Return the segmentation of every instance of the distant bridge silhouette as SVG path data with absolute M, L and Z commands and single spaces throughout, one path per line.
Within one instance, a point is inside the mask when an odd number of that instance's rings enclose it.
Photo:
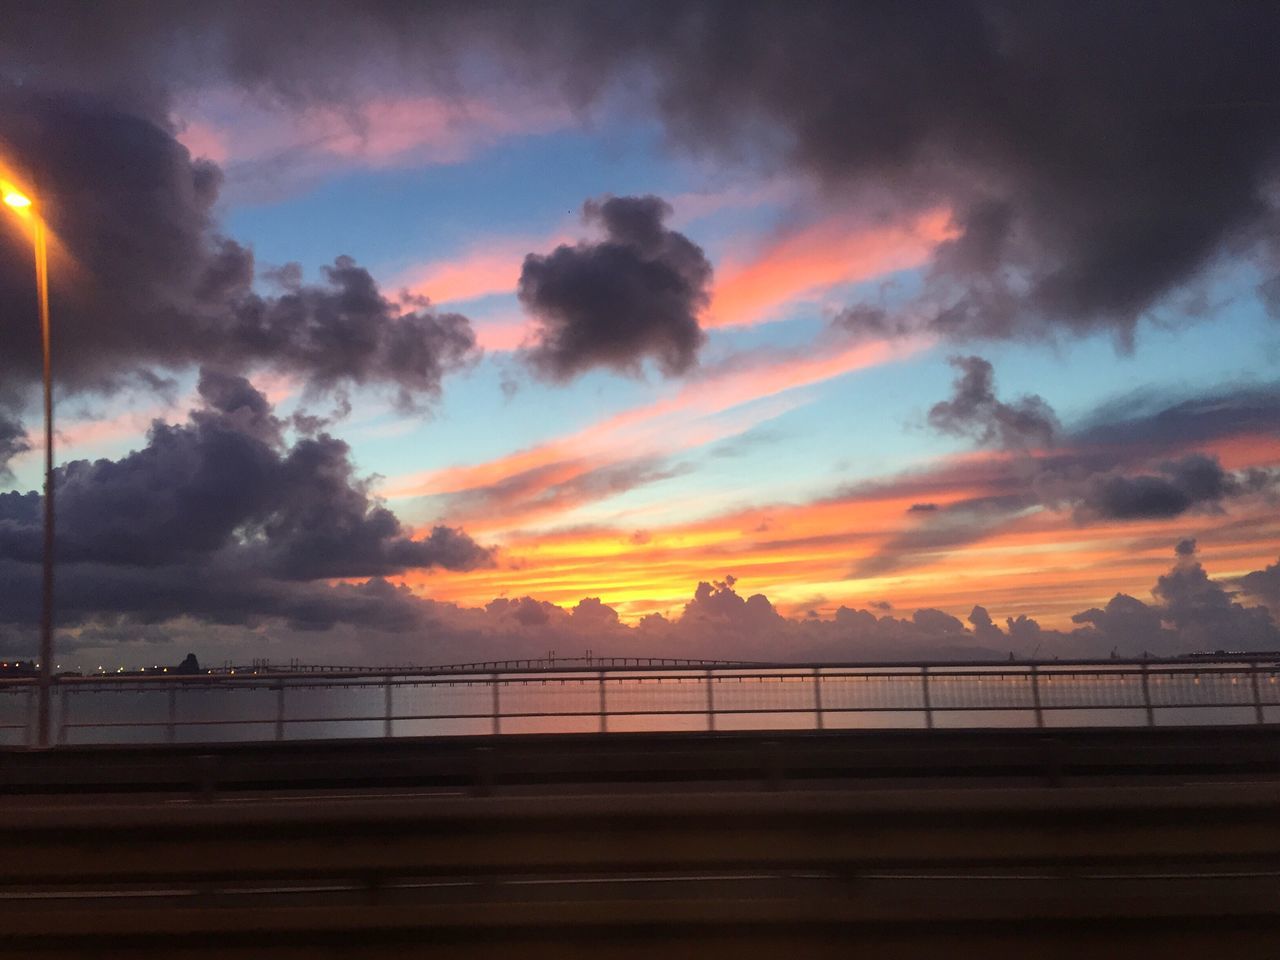
M 463 673 L 526 670 L 553 670 L 557 668 L 623 668 L 700 667 L 715 668 L 765 666 L 763 662 L 724 659 L 595 656 L 589 651 L 583 656 L 557 657 L 552 650 L 547 656 L 447 664 L 422 665 L 408 664 L 371 666 L 366 665 L 305 664 L 294 658 L 286 664 L 274 663 L 266 659 L 254 660 L 248 665 L 227 663 L 204 670 L 206 674 L 395 674 L 459 672 Z

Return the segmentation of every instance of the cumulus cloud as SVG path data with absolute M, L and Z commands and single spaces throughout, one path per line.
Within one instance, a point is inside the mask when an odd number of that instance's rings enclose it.
M 700 248 L 685 236 L 663 225 L 672 208 L 657 196 L 641 196 L 588 201 L 583 212 L 585 221 L 603 228 L 604 240 L 559 246 L 549 255 L 531 254 L 525 258 L 518 286 L 519 298 L 538 323 L 526 358 L 536 371 L 553 380 L 566 381 L 594 367 L 607 367 L 623 373 L 638 374 L 645 359 L 653 359 L 666 376 L 680 375 L 693 367 L 704 338 L 697 316 L 708 305 L 712 267 Z
M 1159 577 L 1152 591 L 1156 603 L 1147 603 L 1126 594 L 1116 594 L 1104 608 L 1093 608 L 1073 615 L 1073 621 L 1084 626 L 1075 634 L 1085 639 L 1113 644 L 1113 652 L 1131 655 L 1147 652 L 1161 654 L 1220 649 L 1241 650 L 1271 649 L 1280 639 L 1280 629 L 1266 606 L 1247 607 L 1237 602 L 1225 585 L 1211 579 L 1197 558 L 1195 540 L 1183 540 L 1175 547 L 1175 563 L 1169 572 Z M 1267 571 L 1257 571 L 1248 577 L 1265 576 Z
M 368 272 L 344 255 L 323 270 L 322 283 L 304 284 L 297 270 L 274 274 L 292 279 L 274 296 L 257 291 L 253 252 L 218 233 L 214 215 L 221 175 L 216 167 L 189 155 L 161 123 L 83 95 L 51 94 L 0 84 L 0 110 L 5 116 L 6 161 L 20 171 L 39 171 L 42 208 L 54 240 L 52 280 L 58 333 L 58 381 L 65 390 L 110 390 L 139 377 L 154 377 L 156 368 L 181 369 L 205 362 L 241 372 L 265 366 L 294 375 L 313 393 L 362 384 L 390 386 L 403 406 L 437 397 L 444 375 L 469 361 L 476 343 L 467 319 L 435 310 L 423 300 L 399 305 L 384 297 Z M 0 355 L 0 378 L 16 402 L 39 380 L 41 360 L 29 251 L 22 236 L 9 230 L 0 235 L 0 333 L 7 347 Z
M 117 615 L 148 622 L 184 614 L 221 623 L 278 615 L 295 622 L 327 623 L 350 614 L 382 622 L 403 616 L 404 596 L 375 582 L 331 588 L 317 580 L 383 578 L 416 569 L 470 569 L 491 563 L 491 554 L 458 529 L 437 525 L 426 537 L 414 539 L 391 511 L 371 498 L 367 482 L 357 477 L 347 444 L 325 433 L 286 442 L 283 422 L 275 417 L 266 398 L 241 376 L 205 369 L 198 384 L 203 403 L 183 424 L 153 423 L 145 446 L 117 460 L 71 461 L 54 473 L 58 507 L 59 615 L 65 618 Z M 0 494 L 0 561 L 7 567 L 0 608 L 37 615 L 29 600 L 42 555 L 39 494 Z M 378 597 L 388 600 L 386 612 L 374 611 Z
M 620 623 L 612 609 L 595 599 L 585 599 L 572 611 L 528 598 L 496 600 L 480 611 L 433 603 L 434 635 L 459 641 L 450 651 L 483 650 L 486 657 L 539 655 L 549 649 L 576 652 L 590 648 L 599 653 L 794 661 L 819 660 L 1005 659 L 1009 656 L 1075 657 L 1165 655 L 1217 649 L 1262 650 L 1280 643 L 1280 628 L 1266 608 L 1239 604 L 1225 586 L 1209 577 L 1192 551 L 1177 550 L 1171 571 L 1158 579 L 1149 602 L 1119 593 L 1104 607 L 1082 611 L 1074 616 L 1074 630 L 1047 629 L 1025 612 L 1011 614 L 999 626 L 985 606 L 975 604 L 965 622 L 948 612 L 924 607 L 907 616 L 892 616 L 882 604 L 871 610 L 841 607 L 829 616 L 784 617 L 764 594 L 743 595 L 734 576 L 700 583 L 677 616 L 648 615 L 632 628 Z
M 1039 395 L 1026 395 L 1009 404 L 996 399 L 993 368 L 989 361 L 977 356 L 954 356 L 949 362 L 961 373 L 953 383 L 952 398 L 933 404 L 928 415 L 929 424 L 940 432 L 958 436 L 967 436 L 984 445 L 998 445 L 1007 449 L 1017 449 L 1029 446 L 1050 447 L 1059 427 L 1057 419 L 1049 405 Z
M 7 414 L 0 410 L 0 481 L 13 477 L 8 464 L 14 457 L 29 450 L 30 446 L 24 425 L 18 419 Z
M 1181 542 L 1175 551 L 1176 561 L 1172 569 L 1159 578 L 1152 592 L 1159 604 L 1162 618 L 1177 634 L 1180 641 L 1211 649 L 1256 649 L 1274 645 L 1280 638 L 1280 632 L 1267 607 L 1247 607 L 1236 601 L 1234 592 L 1210 578 L 1197 558 L 1196 545 L 1194 540 Z

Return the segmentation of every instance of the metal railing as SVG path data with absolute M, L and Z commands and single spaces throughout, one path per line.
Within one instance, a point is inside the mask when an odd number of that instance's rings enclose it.
M 458 668 L 337 672 L 306 676 L 293 672 L 64 676 L 55 682 L 56 742 L 175 742 L 179 740 L 270 739 L 522 732 L 607 732 L 619 729 L 733 729 L 966 726 L 1053 726 L 1065 718 L 1082 725 L 1154 725 L 1161 721 L 1185 722 L 1186 710 L 1212 721 L 1264 723 L 1280 719 L 1280 682 L 1280 658 L 1007 662 L 852 664 L 770 664 L 710 667 L 678 664 L 659 668 L 568 666 L 461 672 Z M 0 680 L 0 699 L 26 706 L 0 713 L 0 730 L 33 744 L 37 683 L 29 678 Z

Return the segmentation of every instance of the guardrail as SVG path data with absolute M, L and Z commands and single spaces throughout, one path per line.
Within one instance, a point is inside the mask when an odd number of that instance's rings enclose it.
M 1230 710 L 1233 722 L 1269 723 L 1268 708 L 1280 708 L 1280 659 L 1144 660 L 858 664 L 763 664 L 746 667 L 671 666 L 660 668 L 578 666 L 461 672 L 455 668 L 306 675 L 260 672 L 230 674 L 58 677 L 55 686 L 55 729 L 58 742 L 104 742 L 125 733 L 129 742 L 176 742 L 179 738 L 213 740 L 209 733 L 235 731 L 250 740 L 345 736 L 393 736 L 410 732 L 498 734 L 539 722 L 552 732 L 610 732 L 624 722 L 632 729 L 762 729 L 843 726 L 929 727 L 963 718 L 969 726 L 1053 726 L 1063 716 L 1085 725 L 1153 725 L 1179 711 Z M 25 718 L 0 721 L 0 731 L 25 731 L 31 744 L 37 691 L 33 679 L 0 680 L 0 696 L 26 697 Z

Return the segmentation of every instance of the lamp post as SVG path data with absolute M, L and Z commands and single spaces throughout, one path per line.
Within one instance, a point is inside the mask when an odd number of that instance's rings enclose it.
M 43 388 L 45 459 L 43 509 L 43 567 L 37 725 L 37 743 L 41 748 L 49 746 L 51 689 L 53 664 L 53 572 L 54 530 L 53 431 L 52 371 L 46 227 L 29 196 L 11 184 L 0 183 L 4 203 L 21 217 L 31 223 L 43 354 Z

